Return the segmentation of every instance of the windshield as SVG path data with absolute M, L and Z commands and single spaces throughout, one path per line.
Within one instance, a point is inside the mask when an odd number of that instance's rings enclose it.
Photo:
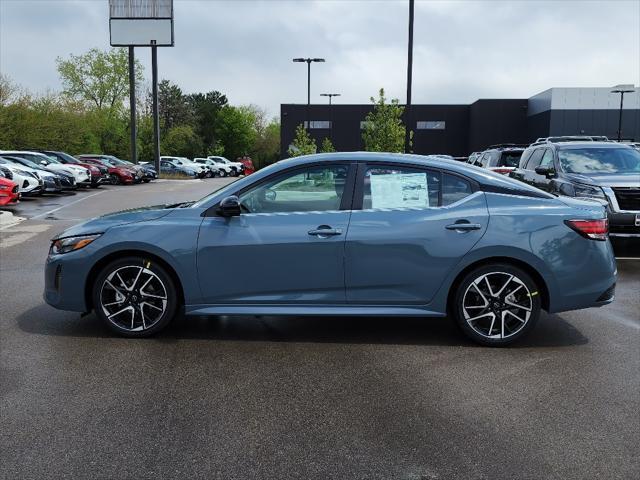
M 520 159 L 522 155 L 523 151 L 506 151 L 503 152 L 498 166 L 505 167 L 518 167 Z
M 640 173 L 640 152 L 630 148 L 597 148 L 566 149 L 559 149 L 558 154 L 561 168 L 568 173 L 587 174 L 609 174 L 632 173 Z
M 39 165 L 32 161 L 31 160 L 20 157 L 13 157 L 15 158 L 10 160 L 12 160 L 16 163 L 36 169 L 42 169 L 42 165 Z
M 81 162 L 80 161 L 74 157 L 66 153 L 62 152 L 56 152 L 55 155 L 62 158 L 69 163 L 77 164 Z

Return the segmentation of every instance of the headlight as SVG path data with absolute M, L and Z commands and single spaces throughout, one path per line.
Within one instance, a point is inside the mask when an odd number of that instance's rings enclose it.
M 61 254 L 80 249 L 86 246 L 102 235 L 103 234 L 93 234 L 89 235 L 85 235 L 63 238 L 55 240 L 51 243 L 50 254 Z
M 593 186 L 581 184 L 573 184 L 574 196 L 579 197 L 586 197 L 599 199 L 606 200 L 606 198 L 603 190 L 597 186 Z
M 6 185 L 0 185 L 0 190 L 8 190 L 10 187 Z

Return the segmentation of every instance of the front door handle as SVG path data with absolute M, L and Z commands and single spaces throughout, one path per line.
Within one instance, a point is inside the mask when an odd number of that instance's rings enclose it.
M 446 227 L 445 228 L 449 230 L 464 231 L 478 230 L 482 228 L 483 227 L 479 224 L 466 222 L 459 222 L 461 223 L 457 223 L 446 225 Z
M 321 225 L 315 229 L 308 231 L 308 234 L 312 236 L 316 236 L 320 238 L 326 238 L 331 236 L 342 235 L 342 229 L 338 228 L 333 228 L 327 225 Z

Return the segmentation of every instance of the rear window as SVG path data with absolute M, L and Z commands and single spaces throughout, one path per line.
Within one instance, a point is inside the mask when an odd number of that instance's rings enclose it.
M 574 149 L 559 149 L 558 156 L 562 168 L 565 172 L 583 174 L 596 173 L 607 174 L 630 173 L 640 173 L 640 152 L 631 148 L 579 148 Z
M 522 155 L 523 151 L 503 151 L 498 165 L 496 166 L 503 167 L 518 167 L 520 159 Z

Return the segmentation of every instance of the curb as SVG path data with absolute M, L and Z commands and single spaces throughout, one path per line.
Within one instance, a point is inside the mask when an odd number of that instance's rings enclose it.
M 25 218 L 16 216 L 10 211 L 0 210 L 0 230 L 2 230 L 9 227 L 19 223 L 25 220 Z

